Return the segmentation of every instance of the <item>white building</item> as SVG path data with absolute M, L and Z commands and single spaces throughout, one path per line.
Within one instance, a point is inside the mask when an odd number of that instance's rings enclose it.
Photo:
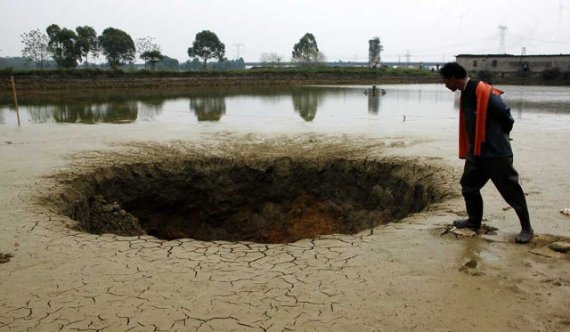
M 570 54 L 548 55 L 521 55 L 499 54 L 461 54 L 456 56 L 456 61 L 465 68 L 469 75 L 484 71 L 502 75 L 503 76 L 514 76 L 523 74 L 531 76 L 538 76 L 542 75 L 544 71 L 552 70 L 557 67 L 561 73 L 570 73 Z

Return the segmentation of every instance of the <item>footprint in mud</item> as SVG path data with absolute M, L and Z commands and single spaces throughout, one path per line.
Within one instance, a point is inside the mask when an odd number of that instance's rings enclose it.
M 466 261 L 460 266 L 459 271 L 472 276 L 484 276 L 482 275 L 486 274 L 478 269 L 479 264 L 479 260 L 476 258 L 471 258 Z
M 477 235 L 497 235 L 498 228 L 490 226 L 486 224 L 482 224 L 480 228 L 476 231 L 468 228 L 456 228 L 453 224 L 449 224 L 444 227 L 436 229 L 436 231 L 441 231 L 440 236 L 444 236 L 458 238 L 469 238 L 473 237 Z
M 0 264 L 6 263 L 10 261 L 10 257 L 11 258 L 14 256 L 11 254 L 6 254 L 0 253 Z

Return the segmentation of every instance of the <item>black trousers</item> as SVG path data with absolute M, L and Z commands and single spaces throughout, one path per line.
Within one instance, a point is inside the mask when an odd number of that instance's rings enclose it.
M 480 224 L 483 216 L 483 201 L 480 190 L 490 179 L 498 190 L 506 202 L 514 209 L 518 216 L 523 227 L 530 227 L 530 220 L 525 196 L 522 188 L 519 182 L 519 177 L 517 172 L 513 166 L 513 157 L 494 157 L 492 158 L 477 158 L 474 160 L 466 160 L 462 177 L 460 182 L 462 187 L 462 194 L 465 200 L 467 212 L 472 221 Z

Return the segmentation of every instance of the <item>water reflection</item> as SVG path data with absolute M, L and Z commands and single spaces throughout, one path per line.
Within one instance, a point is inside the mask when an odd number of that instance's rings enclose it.
M 382 88 L 377 88 L 377 86 L 373 85 L 371 89 L 365 89 L 364 94 L 368 96 L 368 112 L 371 114 L 378 114 L 380 108 L 381 96 L 385 95 L 386 91 Z
M 141 101 L 140 105 L 141 105 L 138 109 L 138 115 L 137 120 L 142 121 L 156 121 L 157 118 L 162 114 L 163 110 L 163 104 L 162 100 L 160 105 L 154 104 L 149 104 L 142 101 Z
M 202 97 L 190 98 L 190 109 L 194 112 L 196 116 L 198 121 L 219 121 L 226 112 L 226 107 L 225 98 L 221 97 L 212 96 L 208 97 Z
M 310 122 L 315 119 L 319 103 L 322 98 L 324 91 L 321 89 L 307 88 L 309 89 L 301 89 L 293 91 L 292 96 L 293 108 L 305 121 Z
M 158 98 L 149 98 L 151 99 L 146 99 L 140 101 L 144 108 L 152 110 L 156 113 L 158 114 L 162 112 L 163 107 L 165 100 L 166 99 Z
M 66 123 L 81 123 L 85 124 L 106 123 L 130 123 L 137 120 L 138 108 L 136 101 L 125 101 L 123 102 L 116 102 L 104 104 L 93 104 L 89 105 L 81 104 L 64 104 L 39 106 L 33 105 L 27 107 L 27 112 L 32 123 L 45 123 L 49 122 Z
M 399 119 L 406 117 L 411 121 L 420 118 L 450 118 L 458 116 L 458 94 L 451 93 L 440 84 L 417 85 L 347 86 L 245 87 L 214 87 L 175 89 L 130 89 L 48 92 L 22 92 L 19 96 L 21 123 L 80 123 L 84 124 L 107 123 L 117 123 L 128 124 L 157 121 L 190 124 L 203 121 L 217 122 L 223 117 L 229 117 L 227 122 L 243 126 L 269 126 L 280 123 L 286 128 L 288 123 L 296 125 L 300 116 L 303 122 L 331 127 L 340 126 L 361 126 L 377 117 Z M 523 114 L 549 114 L 570 115 L 570 87 L 531 87 L 509 86 L 503 99 L 512 107 L 514 116 L 521 118 Z M 17 123 L 11 95 L 0 93 L 0 124 L 13 125 Z
M 53 111 L 52 115 L 54 120 L 59 123 L 82 123 L 87 124 L 102 123 L 129 123 L 137 120 L 138 110 L 137 102 L 130 100 L 122 102 L 116 102 L 105 104 L 83 105 L 62 105 Z M 45 119 L 37 119 L 41 122 Z

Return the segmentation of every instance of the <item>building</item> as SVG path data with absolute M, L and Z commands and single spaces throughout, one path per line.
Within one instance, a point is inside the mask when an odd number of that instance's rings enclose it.
M 487 72 L 507 77 L 526 75 L 524 76 L 542 77 L 546 72 L 559 70 L 560 73 L 570 73 L 570 54 L 548 55 L 521 55 L 499 54 L 461 54 L 456 56 L 456 61 L 465 68 L 470 75 L 483 72 Z

